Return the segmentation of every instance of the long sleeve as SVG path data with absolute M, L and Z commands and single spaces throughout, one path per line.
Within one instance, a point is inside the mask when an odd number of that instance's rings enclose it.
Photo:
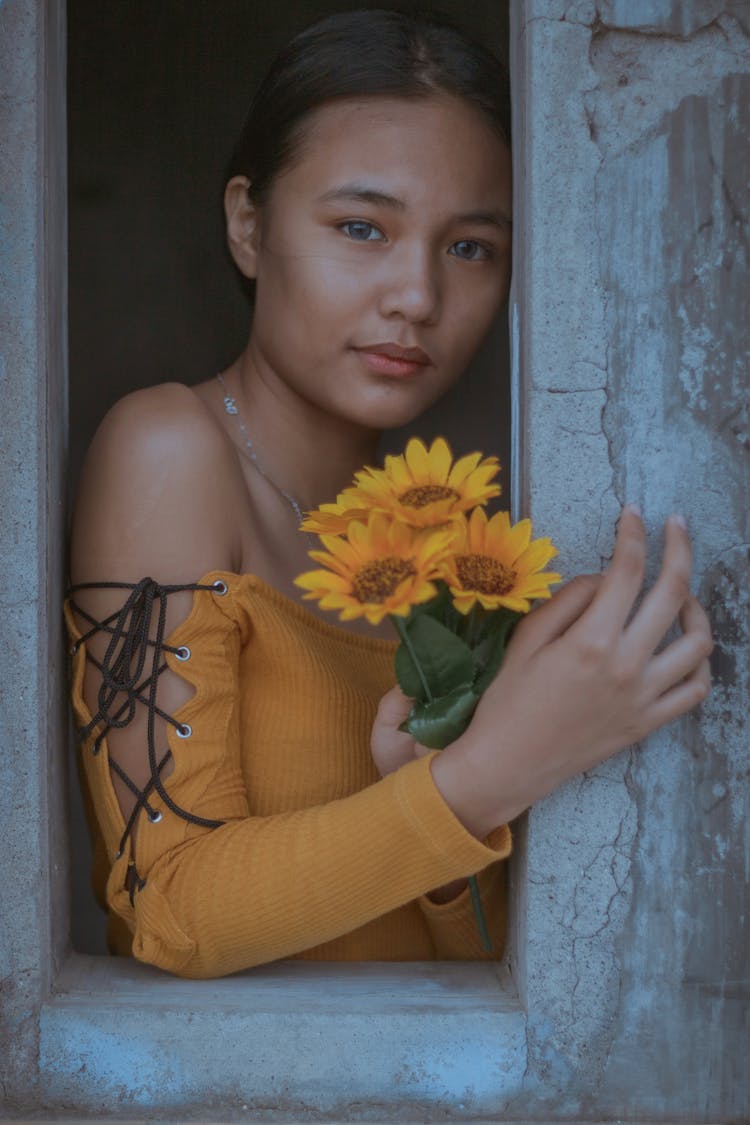
M 446 903 L 436 903 L 426 896 L 420 896 L 419 903 L 435 948 L 435 958 L 439 960 L 497 960 L 503 953 L 507 921 L 507 866 L 497 858 L 507 858 L 511 850 L 511 833 L 506 824 L 494 831 L 485 842 L 486 846 L 496 852 L 496 860 L 477 873 L 477 881 L 483 912 L 492 949 L 488 951 L 483 948 L 469 888 L 464 889 L 457 897 Z
M 168 740 L 176 768 L 166 783 L 169 803 L 151 793 L 152 819 L 140 813 L 135 849 L 130 836 L 118 856 L 124 821 L 112 788 L 105 741 L 97 755 L 84 745 L 86 777 L 111 865 L 107 886 L 107 904 L 132 930 L 134 956 L 184 977 L 214 977 L 310 951 L 386 917 L 386 926 L 423 916 L 427 945 L 416 943 L 413 956 L 479 956 L 463 902 L 426 910 L 415 901 L 431 888 L 491 867 L 488 886 L 500 887 L 495 862 L 509 853 L 508 830 L 484 844 L 465 831 L 433 784 L 429 757 L 415 761 L 384 779 L 375 781 L 366 747 L 352 747 L 350 760 L 343 754 L 356 739 L 345 722 L 333 732 L 329 713 L 359 713 L 354 689 L 316 709 L 316 700 L 331 693 L 353 661 L 354 641 L 341 658 L 330 656 L 342 630 L 327 628 L 276 594 L 249 605 L 260 584 L 249 576 L 210 575 L 200 581 L 227 593 L 203 591 L 195 596 L 193 611 L 168 643 L 191 654 L 186 662 L 168 651 L 167 664 L 195 687 L 195 694 L 176 716 L 183 738 L 170 726 Z M 73 698 L 79 723 L 90 719 L 82 694 L 84 651 L 80 648 L 74 663 Z M 393 653 L 380 641 L 382 651 L 360 653 L 362 667 L 387 667 Z M 313 648 L 301 663 L 296 655 L 300 629 L 310 631 Z M 136 863 L 138 878 L 132 898 L 125 884 L 129 864 Z M 362 703 L 362 729 L 373 716 Z M 272 795 L 281 786 L 290 793 L 281 800 Z M 174 811 L 170 804 L 191 813 L 189 820 Z

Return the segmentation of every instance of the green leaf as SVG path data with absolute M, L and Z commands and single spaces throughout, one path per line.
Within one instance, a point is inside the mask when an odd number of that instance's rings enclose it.
M 420 743 L 432 749 L 442 749 L 461 735 L 468 726 L 479 698 L 468 683 L 463 683 L 450 692 L 428 703 L 415 703 L 403 727 Z
M 453 632 L 460 635 L 460 624 L 462 617 L 454 607 L 452 595 L 447 584 L 441 581 L 436 581 L 437 593 L 433 598 L 426 602 L 411 607 L 407 622 L 410 623 L 422 616 L 428 616 L 445 625 Z
M 474 652 L 479 669 L 474 682 L 474 690 L 480 697 L 495 677 L 502 663 L 508 643 L 522 614 L 503 608 L 490 615 L 490 620 L 485 623 L 484 636 Z
M 397 650 L 395 657 L 395 673 L 399 685 L 406 696 L 415 700 L 426 701 L 426 696 L 422 680 L 409 652 L 402 641 Z
M 471 682 L 475 678 L 476 666 L 471 651 L 465 643 L 447 628 L 430 616 L 422 615 L 409 620 L 405 627 L 406 636 L 396 653 L 395 668 L 398 681 L 405 694 L 424 703 L 429 702 L 429 696 L 435 698 L 446 695 L 459 685 Z M 426 681 L 429 693 L 425 689 L 421 677 Z M 414 662 L 421 668 L 422 677 Z

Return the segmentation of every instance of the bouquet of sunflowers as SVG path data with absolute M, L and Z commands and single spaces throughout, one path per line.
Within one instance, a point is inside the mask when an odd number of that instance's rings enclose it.
M 423 746 L 442 750 L 467 728 L 481 695 L 497 673 L 514 627 L 536 599 L 550 598 L 550 585 L 561 580 L 558 574 L 543 570 L 557 552 L 549 539 L 532 540 L 529 519 L 512 525 L 506 510 L 488 517 L 483 507 L 500 493 L 497 459 L 474 452 L 455 461 L 446 440 L 438 437 L 428 449 L 420 439 L 412 438 L 401 456 L 386 456 L 384 469 L 365 467 L 335 501 L 307 514 L 301 529 L 318 534 L 324 549 L 308 552 L 320 568 L 301 575 L 294 581 L 323 608 L 338 611 L 342 622 L 363 616 L 375 626 L 389 615 L 400 638 L 394 665 L 400 688 L 414 703 L 402 728 Z M 490 948 L 474 878 L 469 880 L 476 916 L 486 949 Z

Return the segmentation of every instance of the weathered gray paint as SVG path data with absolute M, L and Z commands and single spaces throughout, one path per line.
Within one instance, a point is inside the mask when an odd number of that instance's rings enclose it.
M 528 817 L 526 959 L 530 1065 L 540 1101 L 549 1113 L 578 1112 L 741 1119 L 748 1114 L 747 935 L 748 821 L 747 817 L 748 717 L 748 315 L 747 250 L 750 53 L 741 20 L 749 5 L 623 3 L 527 4 L 523 221 L 531 227 L 517 284 L 525 320 L 526 504 L 543 527 L 554 526 L 563 559 L 594 570 L 610 550 L 612 522 L 621 503 L 637 499 L 643 506 L 657 561 L 661 521 L 673 510 L 686 512 L 696 539 L 696 587 L 711 608 L 718 636 L 716 692 L 697 718 L 685 719 L 556 795 Z
M 59 465 L 64 393 L 61 119 L 63 66 L 59 5 L 7 0 L 0 5 L 2 153 L 0 157 L 0 380 L 4 644 L 0 653 L 2 714 L 0 975 L 3 989 L 1 1074 L 5 1116 L 53 1111 L 101 1117 L 113 1109 L 149 1119 L 470 1120 L 740 1122 L 750 1115 L 747 1066 L 748 682 L 747 90 L 749 67 L 747 4 L 529 1 L 515 8 L 513 37 L 519 114 L 515 316 L 523 430 L 521 503 L 560 546 L 566 569 L 595 568 L 611 549 L 613 518 L 622 499 L 641 500 L 657 557 L 658 527 L 670 509 L 684 510 L 696 534 L 697 586 L 712 608 L 717 634 L 717 689 L 699 717 L 685 720 L 563 790 L 532 812 L 518 846 L 512 983 L 484 966 L 274 966 L 222 982 L 178 982 L 139 966 L 66 956 L 65 849 L 56 839 L 64 820 L 55 763 L 59 761 Z

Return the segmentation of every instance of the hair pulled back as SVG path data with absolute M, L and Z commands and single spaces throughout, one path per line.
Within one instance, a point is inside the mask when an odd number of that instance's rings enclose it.
M 441 91 L 455 95 L 478 107 L 503 141 L 510 144 L 510 108 L 507 70 L 489 50 L 471 41 L 447 22 L 391 10 L 365 9 L 339 13 L 317 22 L 293 38 L 279 54 L 256 93 L 229 168 L 229 176 L 242 175 L 250 179 L 250 195 L 255 203 L 262 204 L 279 173 L 292 163 L 303 138 L 305 119 L 317 108 L 332 100 L 370 96 L 426 97 Z

